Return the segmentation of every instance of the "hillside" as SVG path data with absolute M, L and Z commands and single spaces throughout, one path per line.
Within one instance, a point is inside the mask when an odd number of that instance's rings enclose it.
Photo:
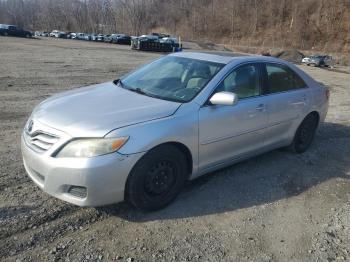
M 318 50 L 350 54 L 350 1 L 346 0 L 278 0 L 167 0 L 83 0 L 0 0 L 0 22 L 19 24 L 34 30 L 50 30 L 57 29 L 71 31 L 94 32 L 122 32 L 134 35 L 155 31 L 160 31 L 178 35 L 187 40 L 207 40 L 231 46 L 244 46 L 274 48 L 296 48 L 304 50 Z

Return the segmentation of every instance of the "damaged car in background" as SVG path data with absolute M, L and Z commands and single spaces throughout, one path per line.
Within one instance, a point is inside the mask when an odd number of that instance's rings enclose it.
M 177 52 L 182 50 L 182 46 L 181 45 L 176 37 L 171 37 L 168 35 L 161 34 L 155 33 L 153 33 L 149 35 L 142 35 L 138 37 L 132 37 L 131 40 L 131 49 L 138 50 L 146 51 L 165 52 Z
M 324 55 L 315 55 L 313 56 L 305 57 L 302 59 L 302 63 L 307 65 L 308 66 L 312 65 L 313 66 L 320 67 L 324 66 L 325 67 L 332 67 L 335 65 L 335 61 L 334 61 L 332 56 Z

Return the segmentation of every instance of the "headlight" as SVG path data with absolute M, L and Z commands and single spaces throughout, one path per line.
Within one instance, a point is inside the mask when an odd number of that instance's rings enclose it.
M 67 157 L 87 158 L 116 152 L 118 150 L 126 143 L 129 137 L 122 137 L 118 138 L 98 138 L 80 139 L 74 140 L 65 145 L 58 153 L 56 156 L 60 158 Z

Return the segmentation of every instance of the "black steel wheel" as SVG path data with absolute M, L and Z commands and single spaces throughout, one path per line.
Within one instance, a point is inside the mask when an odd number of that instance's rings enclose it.
M 303 121 L 300 125 L 297 130 L 293 141 L 290 147 L 294 152 L 301 153 L 305 152 L 310 146 L 314 138 L 318 124 L 318 117 L 314 114 L 309 114 Z
M 167 194 L 171 189 L 176 181 L 176 172 L 177 174 L 176 165 L 172 161 L 166 160 L 162 160 L 157 162 L 154 166 L 149 169 L 145 178 L 145 182 L 144 184 L 146 193 L 151 196 L 158 196 Z
M 173 201 L 180 192 L 183 187 L 188 175 L 186 158 L 182 152 L 176 147 L 172 145 L 161 145 L 149 151 L 146 155 L 142 157 L 132 170 L 128 178 L 126 189 L 126 199 L 139 209 L 147 211 L 151 211 L 161 209 Z

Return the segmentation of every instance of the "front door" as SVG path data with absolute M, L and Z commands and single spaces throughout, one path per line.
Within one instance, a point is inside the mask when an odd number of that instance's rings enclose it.
M 215 105 L 207 104 L 200 108 L 199 113 L 199 166 L 200 170 L 204 170 L 213 166 L 219 165 L 254 151 L 263 147 L 264 143 L 264 130 L 267 125 L 267 119 L 265 99 L 261 94 L 261 84 L 259 70 L 257 66 L 253 64 L 246 64 L 232 71 L 219 85 L 214 93 L 222 91 L 232 92 L 238 95 L 239 100 L 237 104 L 233 106 Z

